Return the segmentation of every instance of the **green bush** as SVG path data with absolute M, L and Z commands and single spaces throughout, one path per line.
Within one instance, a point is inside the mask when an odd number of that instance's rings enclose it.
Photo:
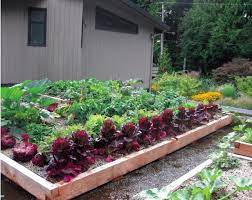
M 158 60 L 159 72 L 162 73 L 166 72 L 171 73 L 173 72 L 173 67 L 172 69 L 171 61 L 168 49 L 166 48 L 165 48 L 162 56 L 160 56 Z
M 239 91 L 247 95 L 252 96 L 252 76 L 248 76 L 243 78 L 237 77 L 236 78 L 236 84 Z
M 201 82 L 201 91 L 204 92 L 212 91 L 216 91 L 216 82 L 215 84 L 214 80 L 211 79 L 206 77 L 202 77 L 199 79 Z
M 236 89 L 234 85 L 230 84 L 226 84 L 222 86 L 221 87 L 220 91 L 223 96 L 226 97 L 235 98 L 237 95 Z
M 201 81 L 195 78 L 191 77 L 187 75 L 175 75 L 177 74 L 169 75 L 168 73 L 164 73 L 162 77 L 158 80 L 157 79 L 157 84 L 156 82 L 159 91 L 163 91 L 172 90 L 177 92 L 181 95 L 184 96 L 189 97 L 199 92 L 201 87 L 202 83 Z

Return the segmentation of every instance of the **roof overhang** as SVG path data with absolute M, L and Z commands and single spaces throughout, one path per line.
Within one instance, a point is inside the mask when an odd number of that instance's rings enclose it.
M 151 15 L 146 11 L 130 0 L 120 0 L 120 1 L 133 10 L 142 16 L 150 22 L 155 27 L 155 31 L 157 32 L 170 31 L 170 27 L 166 24 L 161 21 L 155 17 Z

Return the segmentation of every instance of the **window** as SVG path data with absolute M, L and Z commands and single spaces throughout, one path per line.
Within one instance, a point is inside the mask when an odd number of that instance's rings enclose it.
M 31 7 L 28 11 L 28 45 L 31 46 L 46 46 L 46 18 L 47 12 L 46 8 L 35 8 Z
M 96 21 L 95 28 L 97 29 L 111 31 L 127 33 L 136 34 L 138 33 L 138 25 L 133 23 L 114 14 L 102 8 L 98 7 L 96 7 Z

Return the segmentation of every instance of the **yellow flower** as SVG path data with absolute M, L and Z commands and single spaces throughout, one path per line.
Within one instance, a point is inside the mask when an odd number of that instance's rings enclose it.
M 159 88 L 157 83 L 152 83 L 151 86 L 151 91 L 155 93 L 156 92 L 158 91 L 158 87 Z
M 207 93 L 202 93 L 192 96 L 192 100 L 196 101 L 207 102 L 205 101 L 209 102 L 212 102 L 220 99 L 221 97 L 222 99 L 222 96 L 220 92 L 205 92 Z

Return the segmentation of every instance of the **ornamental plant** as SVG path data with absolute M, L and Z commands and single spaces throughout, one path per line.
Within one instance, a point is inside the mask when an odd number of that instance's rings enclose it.
M 191 99 L 195 101 L 206 102 L 211 102 L 216 101 L 222 98 L 222 94 L 219 92 L 205 92 L 207 93 L 202 93 L 195 95 L 190 98 L 193 98 Z
M 237 97 L 237 92 L 235 86 L 232 84 L 224 84 L 223 86 L 222 84 L 220 91 L 221 93 L 224 97 L 233 98 Z
M 243 78 L 237 77 L 235 78 L 236 84 L 239 91 L 251 97 L 252 97 L 252 76 L 248 76 Z

